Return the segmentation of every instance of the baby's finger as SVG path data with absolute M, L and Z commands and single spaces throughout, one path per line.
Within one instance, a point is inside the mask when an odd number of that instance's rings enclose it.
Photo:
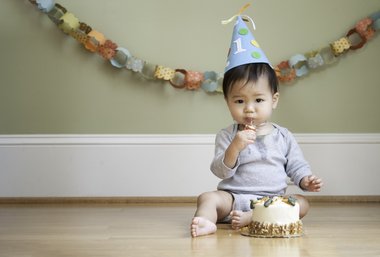
M 248 139 L 248 141 L 247 139 L 248 144 L 254 144 L 255 142 L 255 140 Z
M 320 184 L 316 184 L 314 187 L 316 191 L 320 191 L 323 185 L 322 183 Z

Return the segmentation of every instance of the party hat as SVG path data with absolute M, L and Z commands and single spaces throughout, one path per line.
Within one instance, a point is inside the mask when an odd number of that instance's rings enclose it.
M 265 54 L 251 32 L 248 28 L 244 21 L 245 20 L 250 20 L 255 30 L 255 25 L 252 19 L 248 16 L 240 14 L 250 5 L 248 4 L 241 9 L 239 13 L 228 20 L 222 22 L 222 24 L 227 24 L 234 20 L 236 20 L 233 31 L 230 48 L 229 50 L 225 72 L 231 69 L 241 65 L 252 63 L 265 63 L 270 64 Z

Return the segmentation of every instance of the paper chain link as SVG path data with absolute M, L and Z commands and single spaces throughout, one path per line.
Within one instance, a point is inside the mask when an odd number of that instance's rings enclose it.
M 146 79 L 159 80 L 167 81 L 171 85 L 176 88 L 184 88 L 188 90 L 196 90 L 200 88 L 209 93 L 222 93 L 222 88 L 223 74 L 213 71 L 200 72 L 181 69 L 174 69 L 161 65 L 157 65 L 140 59 L 132 55 L 126 48 L 120 47 L 114 42 L 85 23 L 80 21 L 75 15 L 67 11 L 67 9 L 53 0 L 28 0 L 42 12 L 46 14 L 62 31 L 75 39 L 85 47 L 88 51 L 97 53 L 117 68 L 123 68 L 138 73 Z M 361 48 L 380 30 L 380 11 L 379 11 L 361 20 L 351 29 L 344 36 L 322 48 L 303 54 L 295 54 L 287 60 L 281 62 L 274 68 L 277 76 L 280 83 L 292 83 L 298 78 L 306 75 L 312 71 L 335 62 L 344 54 Z

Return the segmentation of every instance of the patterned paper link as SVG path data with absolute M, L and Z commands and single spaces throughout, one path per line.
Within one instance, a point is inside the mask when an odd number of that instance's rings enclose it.
M 74 16 L 74 14 L 67 12 L 60 18 L 60 22 L 58 26 L 64 33 L 69 34 L 70 31 L 78 29 L 80 25 L 79 20 L 79 19 Z
M 159 79 L 167 80 L 167 81 L 171 80 L 174 76 L 175 72 L 175 70 L 167 67 L 161 66 L 163 65 L 158 65 L 155 72 L 155 77 Z
M 71 14 L 65 15 L 67 12 L 66 8 L 52 0 L 28 0 L 31 4 L 36 6 L 43 12 L 47 13 L 48 17 L 55 23 L 65 32 L 83 44 L 90 51 L 99 53 L 103 57 L 114 63 L 117 51 L 114 46 L 105 45 L 107 41 L 103 34 L 97 31 L 92 30 L 92 28 L 86 24 L 81 22 Z M 320 50 L 305 54 L 307 58 L 307 68 L 315 69 L 326 64 L 330 64 L 336 61 L 337 57 L 346 52 L 352 47 L 348 37 L 343 37 L 338 40 L 325 47 Z M 128 51 L 128 54 L 124 54 L 124 64 L 116 63 L 115 67 L 124 66 L 128 69 L 138 72 L 144 77 L 148 79 L 161 79 L 169 81 L 175 76 L 175 70 L 161 65 L 155 65 L 131 56 Z M 186 88 L 190 90 L 201 88 L 208 92 L 213 92 L 222 93 L 222 85 L 223 75 L 213 71 L 209 71 L 204 73 L 197 72 L 197 78 L 192 78 L 188 76 L 188 82 L 185 81 Z M 373 38 L 374 34 L 380 29 L 380 12 L 376 12 L 369 17 L 358 21 L 355 27 L 357 33 L 363 36 L 367 40 Z M 288 61 L 283 61 L 274 68 L 280 82 L 285 83 L 293 81 L 296 77 L 296 70 L 289 65 Z M 250 21 L 255 29 L 254 21 L 242 15 L 245 21 Z M 242 13 L 249 5 L 249 3 L 241 9 L 237 15 L 241 15 Z M 227 20 L 222 23 L 228 23 L 236 17 L 236 15 Z M 118 61 L 121 60 L 119 55 Z
M 338 40 L 332 43 L 331 46 L 335 56 L 337 57 L 338 56 L 342 54 L 346 51 L 350 49 L 351 45 L 348 39 L 349 38 L 343 37 Z

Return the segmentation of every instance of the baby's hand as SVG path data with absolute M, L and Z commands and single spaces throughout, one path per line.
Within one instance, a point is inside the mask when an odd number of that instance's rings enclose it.
M 320 191 L 322 186 L 323 186 L 322 180 L 313 175 L 309 175 L 311 176 L 306 176 L 301 180 L 300 185 L 302 189 L 312 192 L 318 192 Z
M 235 145 L 236 149 L 240 152 L 246 148 L 249 144 L 253 144 L 255 142 L 256 138 L 256 130 L 255 128 L 245 129 L 241 131 L 238 131 L 232 143 Z

